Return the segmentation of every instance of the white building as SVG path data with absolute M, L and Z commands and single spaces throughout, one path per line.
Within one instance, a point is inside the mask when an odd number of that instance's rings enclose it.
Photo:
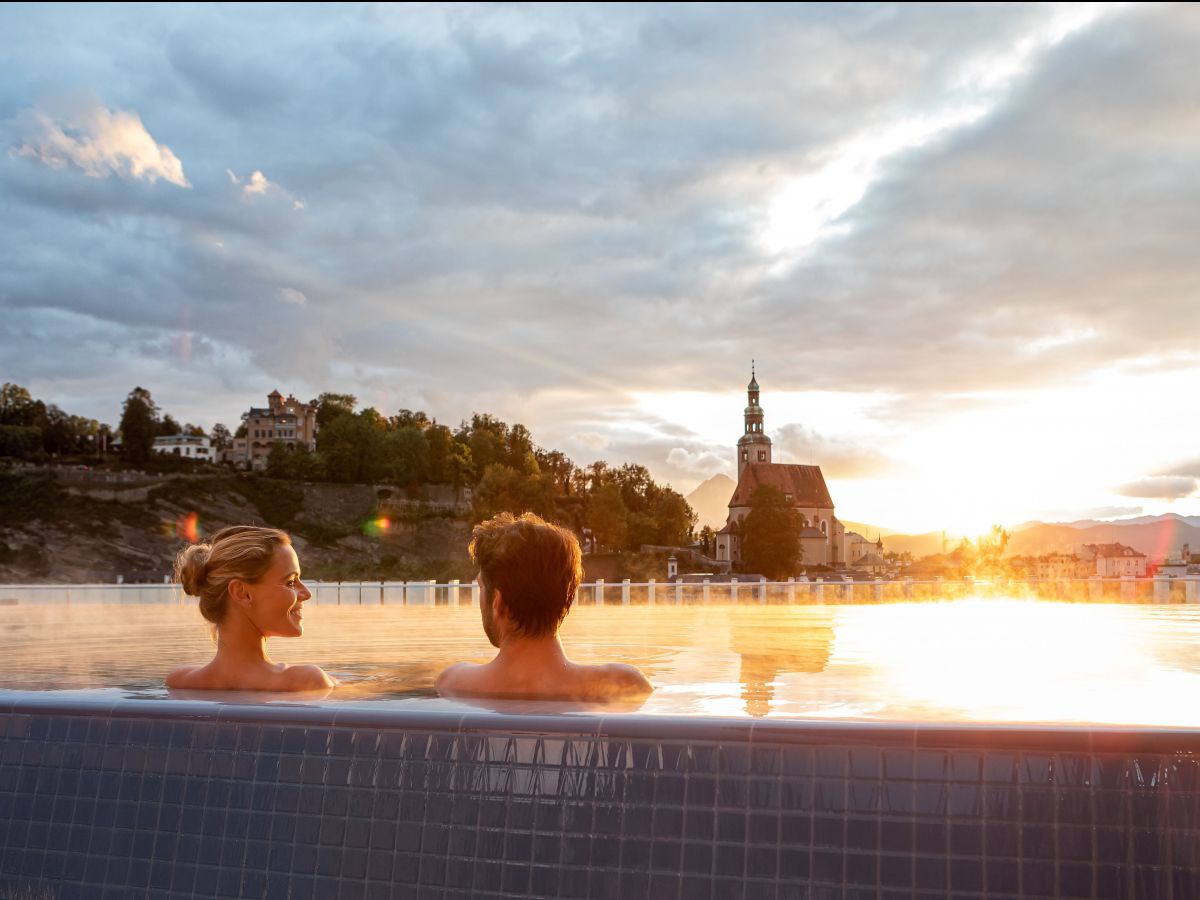
M 1118 543 L 1109 544 L 1089 544 L 1082 547 L 1079 555 L 1082 559 L 1094 563 L 1096 574 L 1102 577 L 1120 577 L 1125 576 L 1144 577 L 1147 573 L 1147 556 L 1133 549 Z
M 179 434 L 177 435 L 155 437 L 154 443 L 154 452 L 163 455 L 173 455 L 210 462 L 214 460 L 211 440 L 207 437 Z

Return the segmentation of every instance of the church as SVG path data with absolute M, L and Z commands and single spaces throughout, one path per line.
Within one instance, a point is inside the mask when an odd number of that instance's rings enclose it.
M 803 527 L 801 534 L 802 562 L 805 566 L 826 566 L 836 568 L 845 565 L 846 529 L 835 516 L 834 505 L 819 466 L 776 463 L 772 461 L 772 442 L 764 430 L 764 414 L 759 400 L 760 390 L 752 366 L 752 378 L 748 386 L 748 402 L 744 414 L 744 431 L 737 443 L 737 485 L 730 500 L 727 524 L 716 534 L 716 559 L 727 566 L 741 562 L 741 524 L 750 510 L 750 498 L 757 487 L 767 485 L 779 489 L 799 513 Z

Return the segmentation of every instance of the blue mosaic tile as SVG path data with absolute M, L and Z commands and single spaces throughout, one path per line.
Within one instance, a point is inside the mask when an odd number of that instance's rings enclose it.
M 127 719 L 98 724 L 76 715 L 57 724 L 40 715 L 1 717 L 3 733 L 35 735 L 48 749 L 23 739 L 5 743 L 0 754 L 1 876 L 53 879 L 63 891 L 95 884 L 117 896 L 171 894 L 271 896 L 411 896 L 415 886 L 438 895 L 601 896 L 607 889 L 659 896 L 940 896 L 1051 897 L 1058 890 L 1105 898 L 1161 889 L 1192 897 L 1200 851 L 1196 758 L 1176 751 L 1131 756 L 989 749 L 975 735 L 970 748 L 877 748 L 823 733 L 814 746 L 648 739 L 560 735 L 501 736 L 259 724 Z M 1126 877 L 1102 860 L 1135 859 Z

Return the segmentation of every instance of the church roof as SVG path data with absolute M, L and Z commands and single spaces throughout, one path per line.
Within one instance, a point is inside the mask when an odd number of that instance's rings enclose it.
M 741 472 L 737 486 L 729 502 L 730 507 L 749 506 L 751 497 L 758 486 L 767 485 L 792 495 L 794 505 L 798 507 L 825 509 L 834 509 L 833 503 L 819 466 L 770 463 L 754 463 L 746 466 Z

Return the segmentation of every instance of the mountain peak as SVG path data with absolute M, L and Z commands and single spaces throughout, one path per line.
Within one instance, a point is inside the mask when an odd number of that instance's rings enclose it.
M 728 504 L 736 485 L 735 481 L 723 473 L 718 473 L 701 483 L 685 498 L 697 514 L 698 518 L 697 527 L 701 528 L 707 525 L 715 530 L 724 526 L 728 515 Z

